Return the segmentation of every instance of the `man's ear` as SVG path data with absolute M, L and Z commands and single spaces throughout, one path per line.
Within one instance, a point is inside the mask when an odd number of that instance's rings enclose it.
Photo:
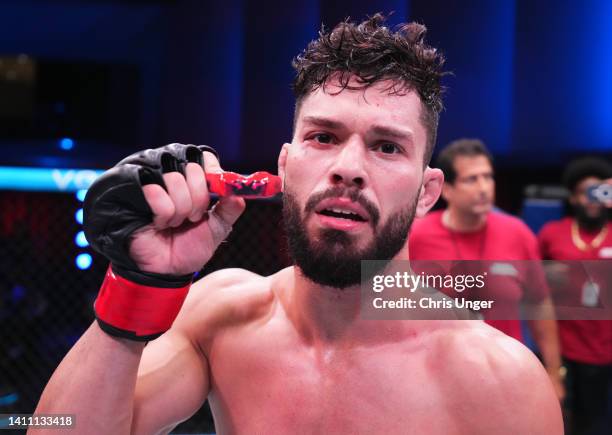
M 444 183 L 444 177 L 443 172 L 439 169 L 428 167 L 424 170 L 423 180 L 418 199 L 416 211 L 416 217 L 424 217 L 429 210 L 434 206 L 440 196 L 441 191 Z
M 282 190 L 284 193 L 285 179 L 286 169 L 286 165 L 288 153 L 288 149 L 291 144 L 285 143 L 282 147 L 278 159 L 278 174 L 281 178 L 282 182 Z

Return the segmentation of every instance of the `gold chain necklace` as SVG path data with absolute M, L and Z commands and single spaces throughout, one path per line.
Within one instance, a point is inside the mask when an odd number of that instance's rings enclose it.
M 603 227 L 594 239 L 589 243 L 587 243 L 580 237 L 578 224 L 576 220 L 572 220 L 571 233 L 572 241 L 577 248 L 582 251 L 592 250 L 598 248 L 602 244 L 606 237 L 608 232 L 608 227 L 607 222 Z

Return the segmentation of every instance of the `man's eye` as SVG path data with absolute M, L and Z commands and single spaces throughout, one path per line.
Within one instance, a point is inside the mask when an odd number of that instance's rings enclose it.
M 382 153 L 387 154 L 394 154 L 399 153 L 402 151 L 400 147 L 392 143 L 383 143 L 377 147 Z
M 313 136 L 313 139 L 320 143 L 325 144 L 327 144 L 332 143 L 333 139 L 331 135 L 327 134 L 317 134 Z

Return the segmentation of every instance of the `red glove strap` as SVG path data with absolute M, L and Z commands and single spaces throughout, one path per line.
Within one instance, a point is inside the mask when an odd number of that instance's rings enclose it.
M 138 336 L 145 336 L 162 333 L 169 329 L 179 312 L 188 292 L 190 285 L 180 288 L 163 288 L 146 286 L 135 283 L 115 274 L 109 266 L 103 283 L 94 305 L 95 312 L 98 318 L 113 327 L 128 331 L 132 331 Z

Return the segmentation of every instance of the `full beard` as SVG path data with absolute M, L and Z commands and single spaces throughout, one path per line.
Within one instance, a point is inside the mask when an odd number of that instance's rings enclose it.
M 372 205 L 360 198 L 358 194 L 351 195 L 351 199 L 356 200 L 369 211 L 374 234 L 373 240 L 363 249 L 356 249 L 356 240 L 346 232 L 334 229 L 321 230 L 319 240 L 313 241 L 308 236 L 305 223 L 295 196 L 286 190 L 283 196 L 283 216 L 290 254 L 294 262 L 308 279 L 319 285 L 342 289 L 358 285 L 362 280 L 361 260 L 380 260 L 374 273 L 383 268 L 400 250 L 406 242 L 410 228 L 414 219 L 417 203 L 417 197 L 411 205 L 389 217 L 382 227 L 377 231 L 378 216 L 376 211 L 372 220 Z M 310 200 L 305 207 L 306 211 L 313 208 Z
M 596 216 L 589 216 L 584 208 L 580 206 L 575 206 L 574 209 L 576 218 L 578 222 L 579 226 L 587 231 L 596 231 L 601 229 L 607 223 L 608 219 L 608 211 L 602 207 L 601 212 Z

